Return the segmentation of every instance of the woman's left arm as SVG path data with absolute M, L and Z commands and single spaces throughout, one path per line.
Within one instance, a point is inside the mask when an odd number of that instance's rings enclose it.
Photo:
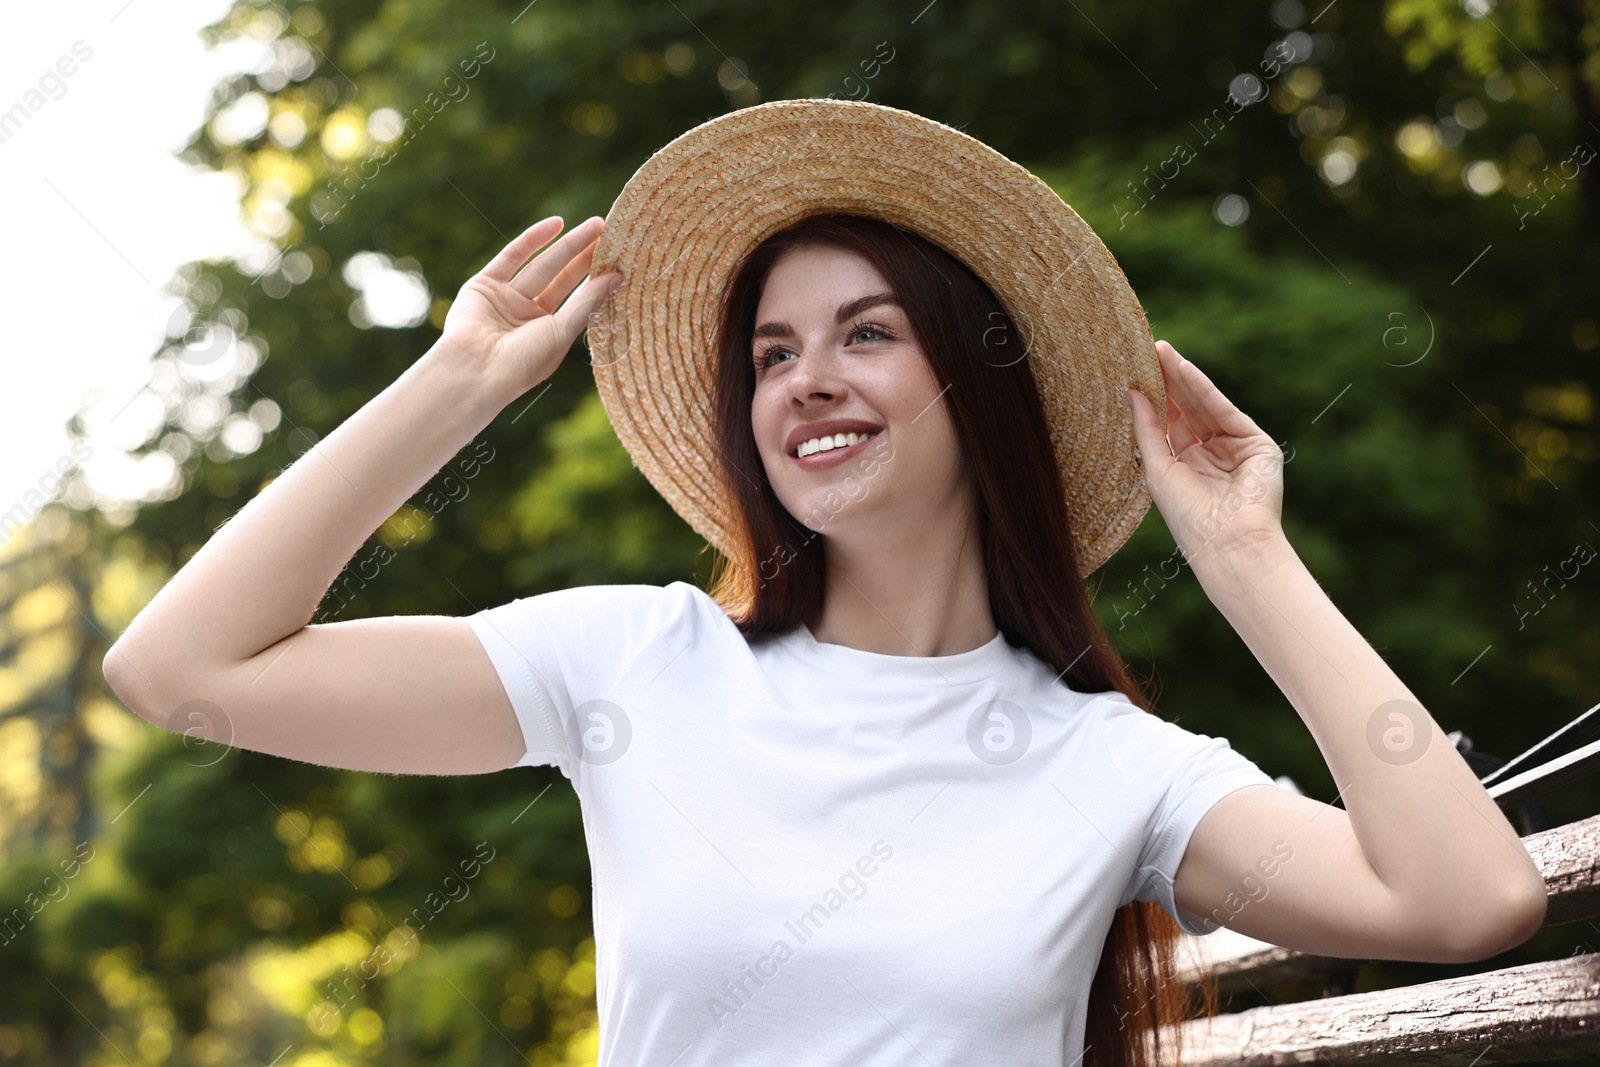
M 1203 373 L 1164 341 L 1157 344 L 1168 394 L 1167 437 L 1148 398 L 1130 389 L 1135 430 L 1152 496 L 1201 585 L 1305 721 L 1338 786 L 1343 810 L 1272 786 L 1246 787 L 1225 796 L 1199 821 L 1177 873 L 1173 888 L 1179 905 L 1257 939 L 1310 952 L 1341 957 L 1463 962 L 1485 958 L 1522 943 L 1542 925 L 1546 911 L 1545 882 L 1514 829 L 1429 713 L 1324 593 L 1286 539 L 1280 526 L 1283 454 L 1276 444 L 1222 395 Z

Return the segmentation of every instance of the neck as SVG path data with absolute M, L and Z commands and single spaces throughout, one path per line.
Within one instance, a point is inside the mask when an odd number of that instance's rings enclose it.
M 823 614 L 810 624 L 817 641 L 888 655 L 915 656 L 945 656 L 969 651 L 990 642 L 997 631 L 989 607 L 986 577 L 975 513 L 969 508 L 943 522 L 924 522 L 890 537 L 882 524 L 862 538 L 825 540 L 826 578 Z

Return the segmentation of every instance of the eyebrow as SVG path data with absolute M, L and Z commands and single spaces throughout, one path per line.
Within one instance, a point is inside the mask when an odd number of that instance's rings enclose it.
M 842 325 L 851 318 L 870 308 L 882 305 L 902 306 L 895 294 L 887 292 L 864 295 L 839 306 L 836 313 L 836 322 Z M 777 321 L 770 321 L 760 325 L 755 329 L 752 340 L 770 336 L 785 337 L 794 335 L 793 329 L 787 322 Z

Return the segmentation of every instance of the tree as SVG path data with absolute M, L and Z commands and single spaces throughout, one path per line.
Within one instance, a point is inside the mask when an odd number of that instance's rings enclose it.
M 84 550 L 109 565 L 69 597 L 109 635 L 252 494 L 400 373 L 436 336 L 451 293 L 515 232 L 545 214 L 600 214 L 648 153 L 706 117 L 767 98 L 834 94 L 902 106 L 961 128 L 1045 174 L 1107 241 L 1147 307 L 1156 335 L 1170 337 L 1286 447 L 1286 525 L 1313 572 L 1446 725 L 1507 756 L 1592 701 L 1600 636 L 1576 584 L 1518 627 L 1512 597 L 1579 538 L 1592 462 L 1595 239 L 1575 239 L 1574 196 L 1562 192 L 1534 217 L 1505 190 L 1576 128 L 1541 82 L 1467 62 L 1488 23 L 1421 0 L 1379 13 L 1341 5 L 1173 5 L 1155 12 L 1111 4 L 773 7 L 748 3 L 542 5 L 338 0 L 283 5 L 239 1 L 211 33 L 260 43 L 259 68 L 221 84 L 184 158 L 234 174 L 261 246 L 237 262 L 193 263 L 172 281 L 176 328 L 152 361 L 153 418 L 142 452 L 173 475 L 123 530 L 98 525 Z M 201 708 L 172 709 L 188 737 L 140 728 L 126 745 L 98 744 L 78 785 L 94 854 L 71 896 L 43 911 L 4 974 L 0 1047 L 38 1063 L 95 1060 L 483 1062 L 592 1063 L 595 1040 L 587 868 L 575 795 L 550 767 L 466 781 L 336 772 L 223 748 Z M 712 559 L 633 467 L 604 422 L 580 349 L 543 389 L 514 404 L 357 554 L 316 617 L 470 611 L 571 583 L 703 578 Z M 1101 618 L 1187 728 L 1223 733 L 1264 766 L 1334 800 L 1311 739 L 1186 574 L 1156 513 L 1094 582 Z M 1498 23 L 1554 77 L 1593 81 L 1592 58 L 1548 63 L 1531 13 L 1568 9 L 1515 7 Z M 2 889 L 18 900 L 65 858 L 60 848 L 8 858 Z M 108 700 L 80 671 L 100 658 L 85 639 L 74 645 L 79 691 L 53 693 L 61 710 Z M 39 728 L 54 712 L 42 701 L 19 708 Z M 427 920 L 415 939 L 397 932 L 421 907 Z M 1593 790 L 1562 801 L 1573 818 Z

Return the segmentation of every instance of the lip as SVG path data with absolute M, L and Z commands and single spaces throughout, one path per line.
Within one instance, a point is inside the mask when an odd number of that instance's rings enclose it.
M 865 420 L 840 418 L 823 420 L 798 426 L 789 434 L 785 444 L 786 453 L 792 458 L 798 458 L 795 454 L 799 446 L 808 440 L 825 436 L 833 436 L 841 433 L 876 434 L 883 432 L 884 427 Z M 848 451 L 848 449 L 836 449 L 832 451 Z
M 872 437 L 842 448 L 835 448 L 825 452 L 817 452 L 802 458 L 790 457 L 802 470 L 821 470 L 840 464 L 855 456 L 867 446 L 877 441 L 885 431 L 880 430 Z

